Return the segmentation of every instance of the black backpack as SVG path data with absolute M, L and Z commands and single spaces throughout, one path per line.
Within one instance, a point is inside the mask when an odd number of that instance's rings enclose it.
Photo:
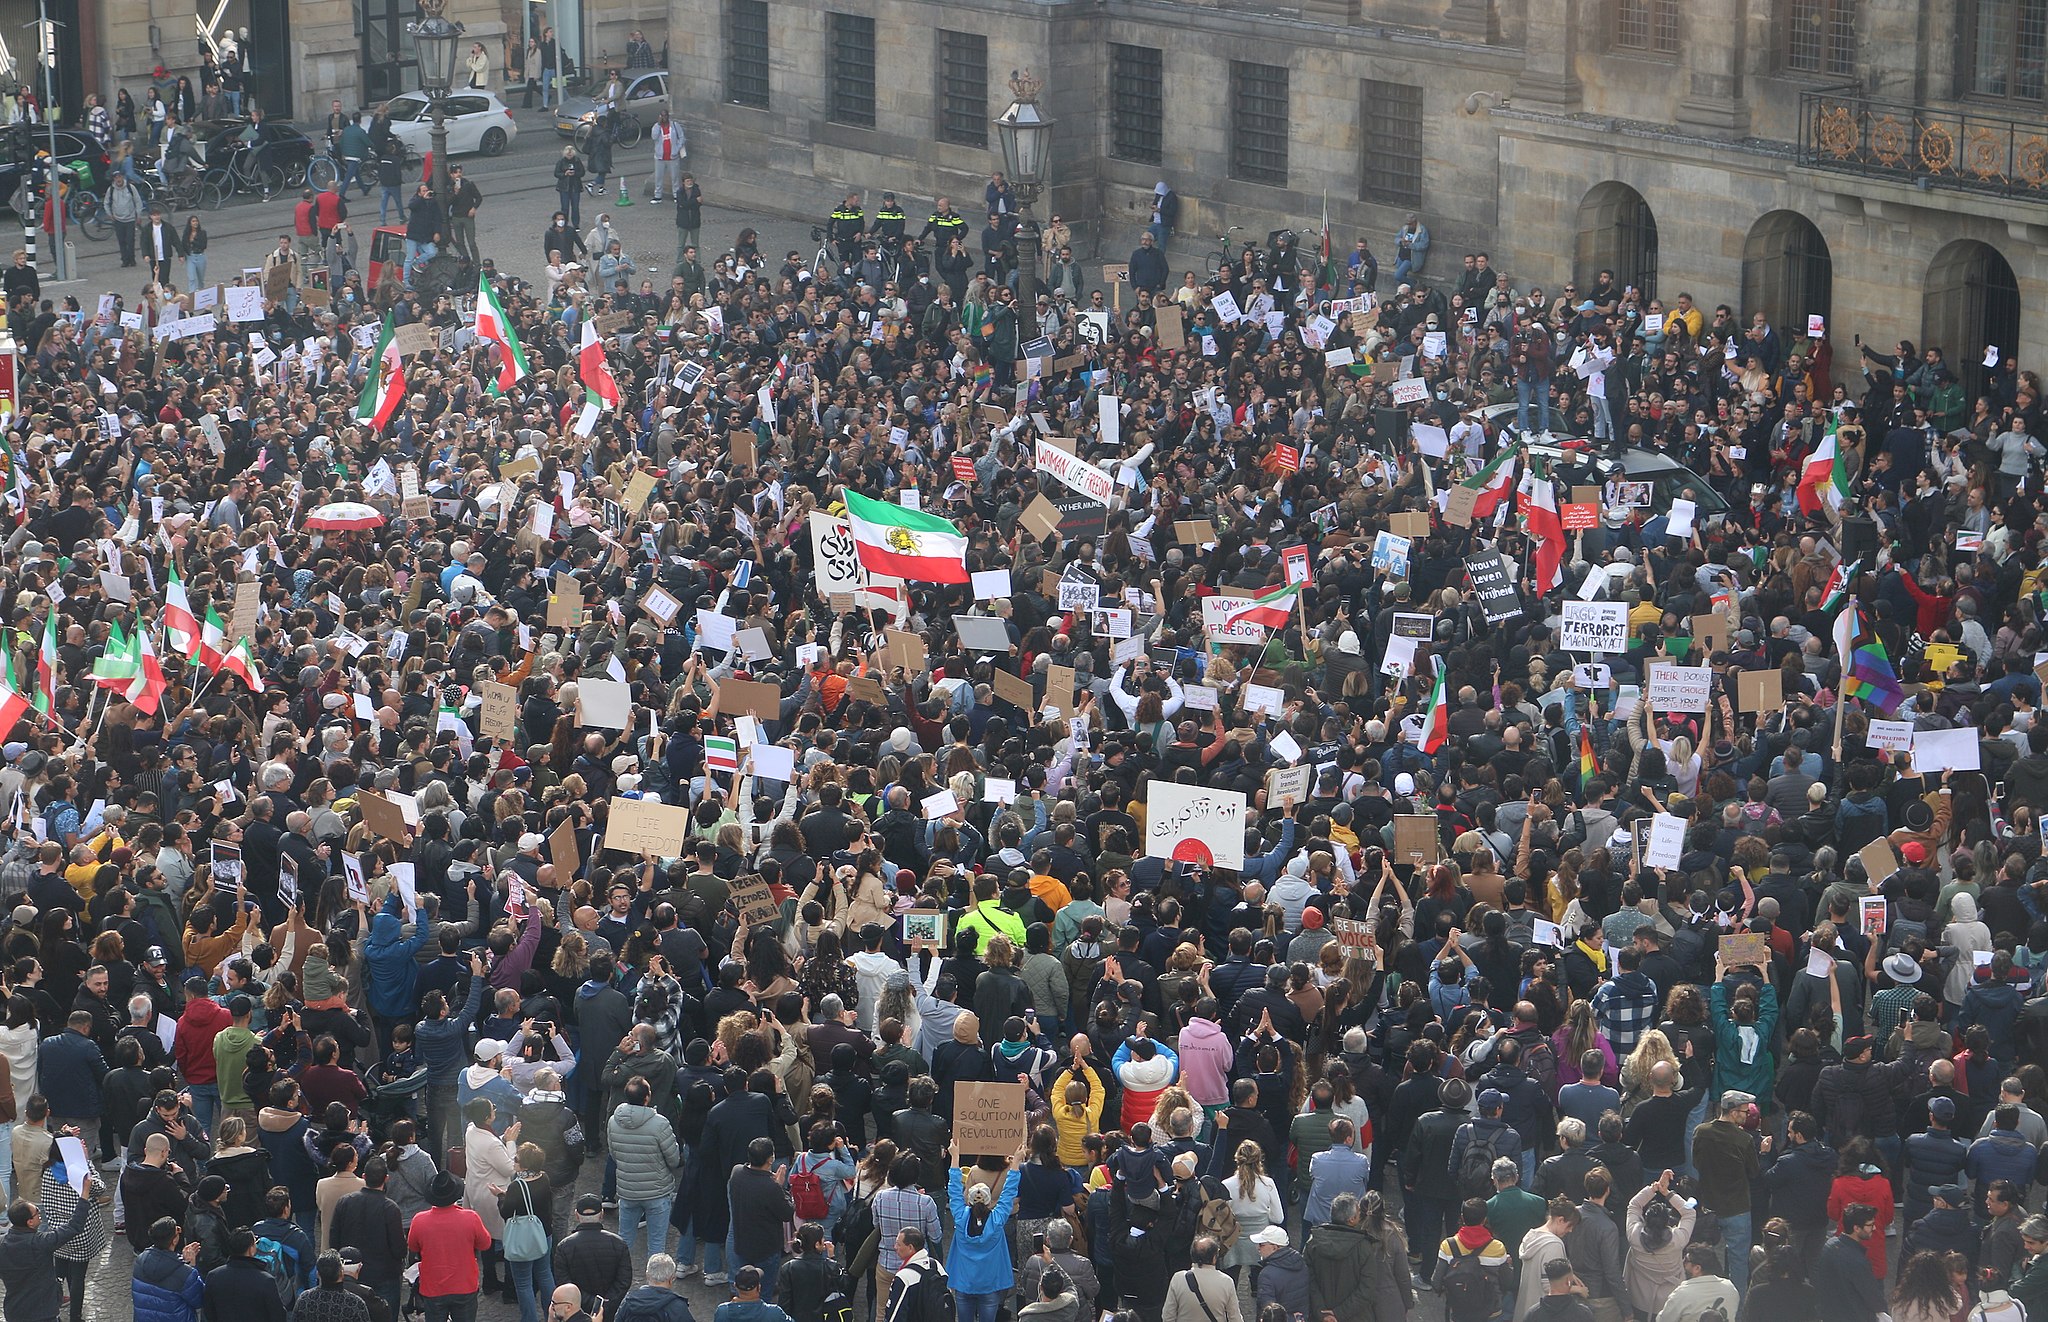
M 1483 1250 L 1468 1251 L 1453 1238 L 1451 1262 L 1437 1273 L 1433 1285 L 1445 1301 L 1446 1316 L 1449 1322 L 1485 1322 L 1498 1314 L 1503 1294 L 1500 1273 L 1483 1262 Z
M 1500 1146 L 1501 1138 L 1512 1131 L 1504 1125 L 1481 1134 L 1475 1126 L 1473 1136 L 1468 1142 L 1459 1162 L 1458 1177 L 1461 1195 L 1467 1198 L 1485 1198 L 1493 1188 L 1492 1165 L 1503 1153 Z

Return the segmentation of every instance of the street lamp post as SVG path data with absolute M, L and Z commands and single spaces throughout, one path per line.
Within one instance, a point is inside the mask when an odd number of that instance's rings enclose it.
M 430 143 L 433 156 L 432 188 L 437 198 L 445 200 L 449 191 L 445 118 L 445 101 L 454 82 L 458 48 L 465 31 L 464 25 L 446 19 L 443 14 L 445 0 L 420 0 L 420 18 L 407 26 L 414 39 L 418 56 L 422 90 L 428 95 L 432 116 Z
M 1021 337 L 1037 338 L 1036 298 L 1039 287 L 1040 236 L 1032 207 L 1044 183 L 1054 121 L 1042 113 L 1037 100 L 1043 83 L 1027 69 L 1010 75 L 1009 86 L 1014 100 L 994 122 L 1006 173 L 1019 200 L 1018 246 L 1019 283 L 1018 302 Z

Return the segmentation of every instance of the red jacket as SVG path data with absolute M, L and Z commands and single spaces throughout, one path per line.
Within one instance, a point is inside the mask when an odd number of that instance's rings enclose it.
M 332 229 L 341 221 L 346 218 L 346 206 L 340 194 L 335 189 L 326 189 L 317 194 L 315 200 L 317 207 L 316 213 L 318 226 L 323 231 Z
M 300 237 L 310 237 L 316 233 L 315 222 L 317 212 L 316 199 L 307 199 L 299 202 L 294 208 L 295 232 Z
M 174 1039 L 173 1053 L 180 1074 L 189 1084 L 212 1084 L 218 1081 L 213 1046 L 215 1035 L 232 1025 L 232 1017 L 224 1006 L 210 999 L 201 998 L 189 1002 L 179 1020 Z
M 480 1288 L 479 1254 L 489 1248 L 493 1238 L 480 1217 L 467 1207 L 454 1206 L 443 1208 L 429 1208 L 416 1214 L 407 1232 L 407 1248 L 420 1257 L 419 1295 L 432 1297 L 476 1295 Z

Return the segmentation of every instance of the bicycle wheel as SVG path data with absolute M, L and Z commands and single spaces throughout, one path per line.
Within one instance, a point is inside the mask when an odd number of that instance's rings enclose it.
M 615 141 L 628 147 L 636 146 L 644 139 L 645 127 L 639 118 L 632 114 L 622 114 L 615 130 Z
M 235 182 L 229 169 L 223 166 L 216 166 L 205 171 L 198 185 L 199 204 L 207 210 L 219 210 L 235 190 Z
M 317 153 L 310 157 L 305 168 L 302 181 L 304 186 L 320 191 L 338 182 L 340 175 L 338 166 L 332 157 Z
M 285 182 L 282 169 L 272 164 L 266 162 L 255 165 L 250 174 L 250 185 L 260 198 L 267 200 L 274 197 L 283 190 Z
M 131 185 L 139 195 L 140 202 L 145 212 L 156 195 L 156 186 L 144 178 L 130 181 Z
M 96 196 L 89 192 L 78 192 L 68 199 L 70 221 L 73 225 L 89 239 L 96 241 L 105 239 L 107 231 L 107 220 L 104 207 Z

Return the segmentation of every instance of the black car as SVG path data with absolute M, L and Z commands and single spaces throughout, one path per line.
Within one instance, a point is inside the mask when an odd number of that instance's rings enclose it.
M 88 133 L 60 129 L 55 132 L 56 157 L 63 166 L 83 165 L 91 175 L 90 189 L 96 192 L 103 191 L 111 173 L 111 159 L 105 147 Z M 15 164 L 4 139 L 0 139 L 0 202 L 16 210 L 16 194 L 25 170 Z M 50 131 L 45 128 L 34 128 L 33 133 L 34 151 L 50 151 Z
M 278 168 L 288 184 L 297 185 L 316 149 L 312 140 L 291 121 L 266 117 L 255 129 L 255 141 L 262 150 L 264 162 Z M 200 125 L 203 157 L 208 167 L 227 165 L 236 150 L 251 143 L 252 120 L 240 117 L 227 117 Z

